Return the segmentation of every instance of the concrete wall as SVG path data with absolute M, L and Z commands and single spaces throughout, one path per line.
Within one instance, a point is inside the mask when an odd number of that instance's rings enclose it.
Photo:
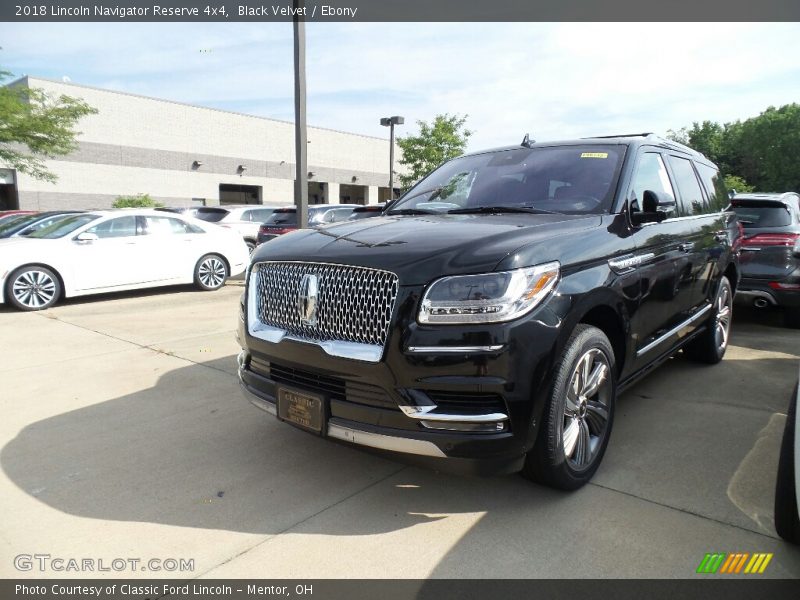
M 38 181 L 19 173 L 17 179 L 21 208 L 44 209 L 59 207 L 84 208 L 108 207 L 116 196 L 145 193 L 173 205 L 189 204 L 192 198 L 205 198 L 208 205 L 217 204 L 220 183 L 263 186 L 262 197 L 265 204 L 285 205 L 293 202 L 294 154 L 294 132 L 292 123 L 36 78 L 24 78 L 19 84 L 40 88 L 52 96 L 63 94 L 81 98 L 100 111 L 79 122 L 79 148 L 69 156 L 48 162 L 48 168 L 59 177 L 56 184 Z M 335 184 L 349 184 L 355 181 L 368 188 L 365 198 L 371 202 L 378 202 L 378 189 L 388 181 L 388 140 L 332 130 L 309 127 L 308 161 L 313 181 L 332 184 L 329 202 L 336 203 Z

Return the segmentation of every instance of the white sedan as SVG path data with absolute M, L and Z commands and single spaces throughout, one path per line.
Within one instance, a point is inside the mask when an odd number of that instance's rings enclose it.
M 237 232 L 198 220 L 151 210 L 138 209 L 134 210 L 100 211 L 70 215 L 26 237 L 0 240 L 0 303 L 8 303 L 21 310 L 39 310 L 51 307 L 59 298 L 178 284 L 193 283 L 202 290 L 213 290 L 221 288 L 229 276 L 243 273 L 249 261 L 248 248 Z

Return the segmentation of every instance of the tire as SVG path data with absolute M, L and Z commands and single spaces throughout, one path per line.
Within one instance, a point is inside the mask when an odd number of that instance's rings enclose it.
M 578 489 L 590 480 L 598 468 L 606 449 L 612 428 L 617 384 L 614 351 L 606 335 L 600 329 L 580 323 L 575 329 L 554 369 L 554 373 L 536 442 L 526 458 L 522 473 L 525 477 L 558 489 L 567 490 Z M 587 382 L 594 391 L 587 394 Z
M 5 290 L 7 300 L 16 308 L 23 311 L 34 311 L 47 309 L 55 304 L 60 298 L 62 291 L 60 280 L 53 270 L 42 266 L 34 265 L 20 268 L 15 271 L 8 277 Z
M 252 254 L 252 252 L 256 249 L 257 245 L 254 241 L 250 240 L 245 240 L 245 242 L 248 248 L 249 253 Z
M 204 291 L 211 291 L 219 289 L 224 285 L 229 275 L 229 271 L 226 261 L 220 256 L 216 254 L 209 254 L 204 256 L 197 262 L 194 273 L 195 286 Z
M 684 352 L 691 360 L 708 364 L 718 364 L 724 356 L 728 345 L 733 313 L 733 292 L 729 280 L 724 275 L 720 281 L 706 330 L 684 347 Z
M 789 328 L 800 329 L 800 308 L 785 308 L 784 311 L 784 325 Z
M 775 525 L 777 533 L 785 540 L 800 545 L 800 514 L 798 516 L 797 493 L 794 464 L 795 425 L 797 402 L 794 398 L 787 412 L 787 422 L 782 440 L 775 494 Z

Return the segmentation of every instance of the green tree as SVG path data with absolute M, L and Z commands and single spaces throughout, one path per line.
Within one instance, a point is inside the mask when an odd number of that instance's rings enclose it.
M 42 90 L 21 85 L 3 84 L 12 75 L 8 72 L 0 70 L 0 162 L 37 179 L 55 182 L 56 176 L 46 168 L 44 161 L 49 158 L 66 155 L 73 151 L 77 146 L 75 139 L 78 132 L 73 129 L 81 117 L 98 112 L 82 100 L 63 95 L 56 97 L 49 96 Z
M 800 191 L 800 104 L 795 103 L 776 108 L 770 107 L 758 116 L 742 122 L 740 135 L 737 141 L 741 159 L 737 173 L 756 186 L 759 191 L 769 192 Z
M 738 193 L 746 193 L 755 191 L 754 187 L 746 182 L 743 178 L 735 175 L 725 175 L 724 180 L 725 188 L 730 191 L 734 190 Z
M 722 125 L 711 121 L 695 122 L 692 127 L 668 132 L 670 139 L 684 143 L 704 154 L 719 166 L 724 175 L 730 178 L 736 178 L 735 185 L 727 184 L 739 191 L 755 190 L 767 192 L 795 191 L 800 190 L 800 129 L 800 104 L 793 103 L 778 108 L 770 107 L 759 115 L 742 122 L 738 121 Z
M 115 200 L 112 205 L 113 208 L 137 208 L 160 207 L 164 205 L 157 202 L 151 198 L 149 194 L 139 194 L 132 196 L 118 196 Z
M 407 168 L 407 172 L 399 177 L 401 187 L 407 188 L 426 175 L 444 162 L 462 154 L 466 147 L 468 139 L 473 133 L 465 128 L 467 116 L 440 114 L 430 123 L 420 120 L 416 122 L 420 132 L 416 135 L 399 138 L 397 142 L 402 151 L 403 156 L 399 163 Z

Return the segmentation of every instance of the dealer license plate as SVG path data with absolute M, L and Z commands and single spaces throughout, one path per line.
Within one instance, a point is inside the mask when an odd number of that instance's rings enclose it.
M 279 418 L 302 428 L 318 433 L 322 433 L 323 417 L 323 400 L 320 396 L 283 388 L 278 388 L 278 414 Z

